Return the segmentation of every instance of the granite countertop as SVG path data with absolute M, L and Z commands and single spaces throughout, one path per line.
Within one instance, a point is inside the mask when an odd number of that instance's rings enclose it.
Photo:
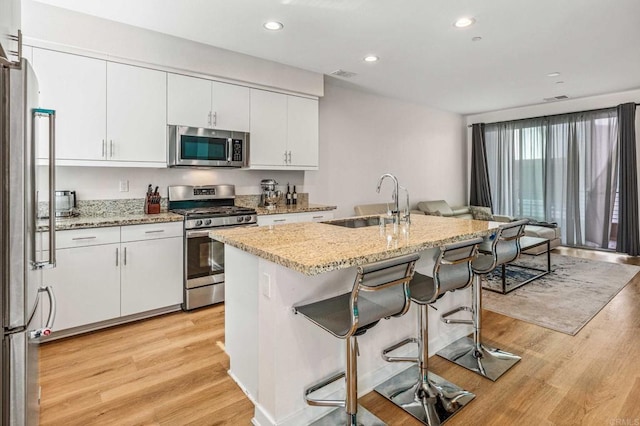
M 279 205 L 274 209 L 268 209 L 264 207 L 254 207 L 256 210 L 258 215 L 289 214 L 294 213 L 300 213 L 320 211 L 327 211 L 334 210 L 338 207 L 336 206 L 318 204 L 304 203 L 306 204 L 288 205 Z
M 155 223 L 172 222 L 176 222 L 183 221 L 183 216 L 173 213 L 166 212 L 157 214 L 128 214 L 114 215 L 92 216 L 80 216 L 68 218 L 58 218 L 56 221 L 56 231 L 64 230 L 105 227 Z M 49 231 L 49 220 L 40 219 L 37 224 L 38 231 Z
M 454 242 L 490 234 L 493 229 L 497 229 L 499 224 L 492 222 L 422 215 L 411 216 L 412 221 L 408 233 L 403 231 L 404 226 L 394 235 L 392 231 L 393 225 L 387 225 L 384 229 L 377 225 L 359 228 L 351 228 L 316 222 L 296 223 L 273 226 L 235 228 L 223 230 L 213 230 L 208 234 L 213 238 L 257 256 L 310 276 L 412 253 Z

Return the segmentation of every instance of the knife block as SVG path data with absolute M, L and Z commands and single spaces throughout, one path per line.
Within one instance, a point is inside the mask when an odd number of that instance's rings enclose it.
M 160 203 L 161 197 L 159 196 L 148 195 L 145 197 L 145 201 L 144 210 L 145 214 L 156 214 L 160 213 Z

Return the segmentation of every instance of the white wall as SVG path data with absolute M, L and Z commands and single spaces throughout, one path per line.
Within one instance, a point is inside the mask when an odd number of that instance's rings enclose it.
M 217 169 L 210 170 L 190 169 L 172 169 L 121 168 L 103 167 L 58 167 L 56 171 L 56 188 L 63 190 L 76 190 L 78 200 L 99 199 L 112 199 L 143 198 L 149 184 L 160 187 L 159 192 L 166 197 L 168 185 L 195 185 L 218 184 L 236 184 L 236 193 L 240 195 L 260 194 L 260 179 L 275 178 L 282 185 L 289 183 L 297 185 L 297 192 L 307 192 L 303 186 L 304 174 L 300 171 L 261 171 Z M 129 182 L 129 192 L 119 192 L 119 183 L 122 179 Z M 46 173 L 46 167 L 39 167 L 40 173 Z
M 313 202 L 333 204 L 337 205 L 336 217 L 353 216 L 353 205 L 391 201 L 391 182 L 385 182 L 380 194 L 376 193 L 377 180 L 384 173 L 394 173 L 410 193 L 412 206 L 421 200 L 444 199 L 455 205 L 467 202 L 468 173 L 466 167 L 466 146 L 463 120 L 460 115 L 362 92 L 353 86 L 331 77 L 325 77 L 325 95 L 320 101 L 320 171 L 305 172 L 305 186 L 309 191 Z
M 106 59 L 131 61 L 177 70 L 187 70 L 195 73 L 263 86 L 283 89 L 299 93 L 322 96 L 323 83 L 321 74 L 180 38 L 71 11 L 30 0 L 22 0 L 22 28 L 27 44 L 34 44 L 55 49 L 81 49 L 71 53 L 95 54 Z

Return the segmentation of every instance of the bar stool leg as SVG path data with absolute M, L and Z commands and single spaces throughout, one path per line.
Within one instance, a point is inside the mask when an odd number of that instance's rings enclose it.
M 444 422 L 467 404 L 476 396 L 472 393 L 464 390 L 435 374 L 428 371 L 428 308 L 427 304 L 421 304 L 419 314 L 419 328 L 420 337 L 417 341 L 418 345 L 418 355 L 416 364 L 384 382 L 375 388 L 376 391 L 426 425 L 434 426 Z
M 497 379 L 519 361 L 521 357 L 501 350 L 496 348 L 488 347 L 482 344 L 481 336 L 482 326 L 481 322 L 482 294 L 481 275 L 475 274 L 472 286 L 472 310 L 473 338 L 464 337 L 454 342 L 436 354 L 459 365 L 494 381 Z M 465 320 L 450 320 L 449 323 L 465 323 Z
M 345 338 L 346 342 L 346 368 L 345 372 L 346 390 L 346 395 L 344 407 L 334 410 L 312 423 L 313 426 L 334 426 L 338 425 L 355 426 L 387 426 L 385 423 L 363 407 L 358 404 L 357 387 L 357 363 L 358 349 L 357 336 Z

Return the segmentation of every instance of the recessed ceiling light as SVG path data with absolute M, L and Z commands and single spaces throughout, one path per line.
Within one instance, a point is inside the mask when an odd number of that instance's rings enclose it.
M 264 25 L 263 25 L 265 29 L 273 31 L 277 31 L 283 29 L 284 25 L 282 23 L 275 21 L 271 21 L 264 23 Z
M 555 77 L 560 76 L 560 73 L 558 72 L 552 72 L 547 74 L 548 77 Z
M 366 56 L 363 60 L 366 62 L 375 62 L 379 61 L 379 57 L 374 55 L 368 55 L 370 56 Z
M 475 19 L 472 17 L 463 17 L 458 19 L 454 22 L 454 26 L 458 28 L 463 28 L 468 27 L 475 23 Z

